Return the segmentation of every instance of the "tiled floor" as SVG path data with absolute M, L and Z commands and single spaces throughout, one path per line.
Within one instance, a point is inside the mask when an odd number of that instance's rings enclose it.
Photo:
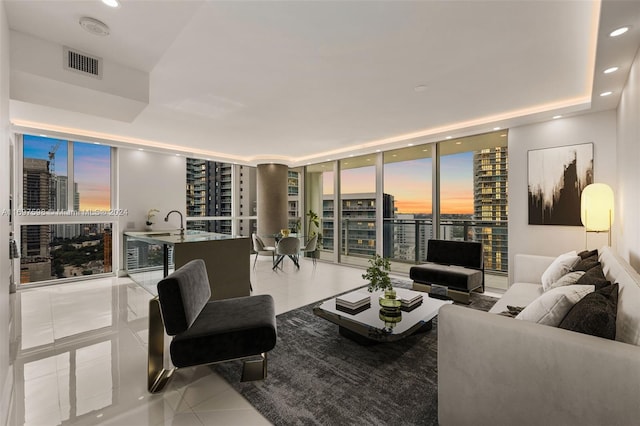
M 225 381 L 205 366 L 180 369 L 163 393 L 152 395 L 146 391 L 148 301 L 151 295 L 127 278 L 106 278 L 24 290 L 12 296 L 12 320 L 14 331 L 11 347 L 15 385 L 9 425 L 120 425 L 124 426 L 151 425 L 260 425 L 269 423 Z M 287 260 L 282 271 L 271 271 L 271 258 L 260 258 L 252 275 L 254 294 L 270 294 L 274 297 L 278 314 L 365 284 L 361 269 L 318 262 L 315 268 L 310 261 L 303 259 L 299 271 Z

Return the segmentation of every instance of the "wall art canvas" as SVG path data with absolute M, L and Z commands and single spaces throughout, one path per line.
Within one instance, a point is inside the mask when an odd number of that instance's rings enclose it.
M 582 226 L 580 218 L 580 197 L 583 189 L 593 182 L 593 143 L 580 144 L 528 151 L 528 197 L 529 225 L 557 225 Z

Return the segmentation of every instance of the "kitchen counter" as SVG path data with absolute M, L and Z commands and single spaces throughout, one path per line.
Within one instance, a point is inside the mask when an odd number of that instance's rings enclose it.
M 203 259 L 207 267 L 213 300 L 250 295 L 250 259 L 251 243 L 249 237 L 235 236 L 187 229 L 182 237 L 179 230 L 159 230 L 157 231 L 124 231 L 124 241 L 126 257 L 126 268 L 128 276 L 155 295 L 157 282 L 174 270 L 194 259 Z

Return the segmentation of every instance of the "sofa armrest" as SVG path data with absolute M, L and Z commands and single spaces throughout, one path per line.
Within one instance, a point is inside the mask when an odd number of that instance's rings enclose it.
M 541 283 L 541 276 L 556 258 L 553 257 L 524 254 L 516 254 L 514 258 L 513 275 L 514 279 L 514 283 L 524 282 L 525 283 Z
M 453 305 L 447 305 L 440 309 L 437 321 L 438 335 L 438 414 L 440 425 L 476 425 L 480 424 L 503 425 L 570 425 L 617 425 L 636 424 L 640 416 L 640 347 L 551 327 L 527 322 Z

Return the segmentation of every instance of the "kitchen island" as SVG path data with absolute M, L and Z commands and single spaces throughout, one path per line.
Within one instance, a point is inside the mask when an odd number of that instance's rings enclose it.
M 251 245 L 249 237 L 237 236 L 193 230 L 187 230 L 182 236 L 178 230 L 163 230 L 146 232 L 132 231 L 124 232 L 125 262 L 127 274 L 135 281 L 153 294 L 157 294 L 156 286 L 159 281 L 174 270 L 194 259 L 203 259 L 206 265 L 212 294 L 211 299 L 216 300 L 250 295 L 250 255 Z

